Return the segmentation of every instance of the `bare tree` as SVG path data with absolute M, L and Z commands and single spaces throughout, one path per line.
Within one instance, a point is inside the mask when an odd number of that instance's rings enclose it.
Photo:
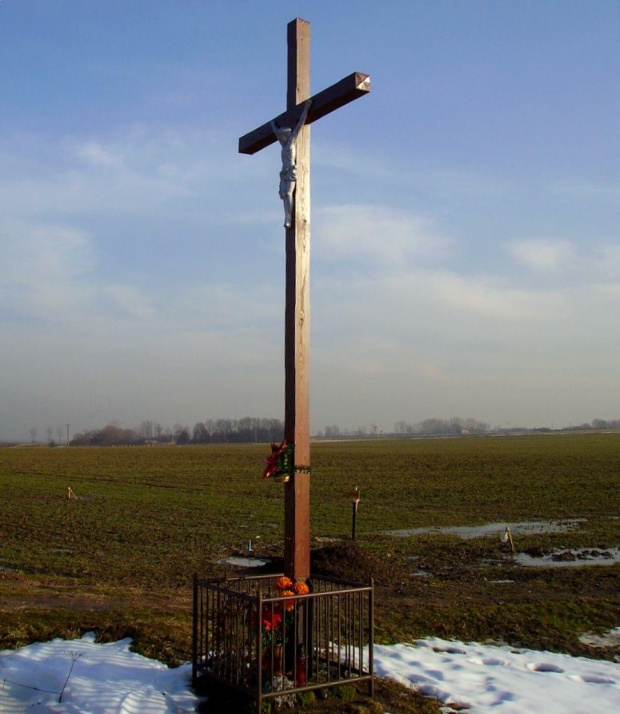
M 148 421 L 143 421 L 138 429 L 138 433 L 145 439 L 150 440 L 154 438 L 155 432 L 155 425 L 153 421 L 147 420 Z
M 32 443 L 34 443 L 35 442 L 37 437 L 38 431 L 36 427 L 31 427 L 33 428 L 30 428 L 29 432 L 31 436 Z
M 191 439 L 190 431 L 188 426 L 184 426 L 179 424 L 175 424 L 173 428 L 174 430 L 173 436 L 176 443 L 179 444 L 186 444 L 190 443 Z
M 204 423 L 199 422 L 194 425 L 193 431 L 193 441 L 197 443 L 205 443 L 209 441 L 209 435 L 205 426 Z

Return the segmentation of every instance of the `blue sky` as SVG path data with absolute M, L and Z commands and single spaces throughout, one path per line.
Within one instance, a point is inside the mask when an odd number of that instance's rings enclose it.
M 280 152 L 273 146 L 251 157 L 237 154 L 237 139 L 285 109 L 286 23 L 298 16 L 312 22 L 312 89 L 314 93 L 356 70 L 372 75 L 372 93 L 312 126 L 312 427 L 377 425 L 388 432 L 398 420 L 413 422 L 429 417 L 472 417 L 497 425 L 558 426 L 620 416 L 620 252 L 619 229 L 620 3 L 615 0 L 469 0 L 297 2 L 177 0 L 4 0 L 0 1 L 0 356 L 0 439 L 28 438 L 28 431 L 72 423 L 72 432 L 117 421 L 131 427 L 149 418 L 170 426 L 219 417 L 283 416 L 283 210 L 277 194 Z

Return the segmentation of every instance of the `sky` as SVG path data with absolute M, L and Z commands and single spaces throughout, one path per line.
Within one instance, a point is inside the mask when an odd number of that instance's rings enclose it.
M 472 417 L 495 426 L 564 426 L 620 417 L 620 173 L 620 2 L 616 0 L 407 0 L 274 3 L 244 0 L 0 0 L 0 439 L 29 439 L 29 432 L 71 424 L 71 433 L 114 422 L 133 428 L 144 420 L 190 425 L 210 418 L 283 417 L 284 230 L 278 189 L 279 151 L 274 145 L 252 156 L 237 153 L 238 138 L 285 110 L 286 24 L 297 16 L 311 22 L 311 90 L 316 93 L 354 71 L 371 74 L 372 92 L 312 125 L 312 288 L 311 424 L 314 432 L 332 424 L 353 428 L 374 424 L 388 433 L 399 420 L 414 423 L 427 418 Z

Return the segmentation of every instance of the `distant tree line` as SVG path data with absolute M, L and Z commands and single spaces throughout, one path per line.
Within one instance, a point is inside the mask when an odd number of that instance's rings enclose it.
M 167 443 L 186 444 L 280 442 L 285 434 L 282 419 L 246 417 L 240 419 L 209 419 L 203 422 L 198 422 L 191 428 L 186 425 L 175 424 L 172 428 L 163 426 L 160 422 L 146 420 L 134 429 L 121 427 L 115 422 L 100 429 L 80 432 L 71 439 L 71 446 L 101 446 Z M 486 423 L 471 418 L 463 419 L 457 417 L 449 419 L 428 419 L 415 423 L 399 421 L 394 424 L 394 432 L 386 433 L 373 424 L 350 429 L 330 424 L 314 436 L 319 439 L 364 438 L 394 436 L 442 436 L 499 432 L 550 432 L 554 430 L 547 427 L 528 428 L 522 427 L 491 427 Z M 606 420 L 596 418 L 591 422 L 563 427 L 563 430 L 581 431 L 609 429 L 620 429 L 620 419 Z M 63 425 L 55 428 L 46 428 L 47 441 L 52 446 L 65 442 Z M 32 443 L 36 442 L 38 431 L 36 427 L 31 427 L 30 432 Z
M 238 420 L 219 419 L 196 423 L 193 427 L 191 441 L 193 443 L 222 443 L 259 442 L 282 441 L 284 437 L 284 425 L 282 420 L 273 418 L 259 418 L 245 417 Z
M 136 432 L 131 429 L 127 429 L 111 424 L 101 429 L 88 431 L 76 434 L 70 442 L 72 446 L 99 446 L 128 445 L 138 443 L 140 441 Z
M 332 439 L 353 437 L 356 438 L 363 438 L 383 434 L 383 431 L 379 432 L 377 425 L 373 424 L 369 426 L 364 425 L 352 429 L 346 428 L 342 428 L 338 425 L 329 425 L 325 427 L 323 431 L 319 431 L 316 435 L 316 438 Z
M 490 431 L 490 425 L 472 418 L 463 419 L 454 417 L 450 419 L 438 419 L 436 418 L 426 419 L 418 423 L 410 424 L 404 421 L 395 422 L 395 434 L 422 435 L 453 435 L 466 433 L 473 434 L 482 434 Z
M 110 424 L 101 429 L 86 431 L 76 434 L 71 441 L 72 446 L 97 446 L 134 445 L 162 443 L 191 444 L 220 443 L 232 443 L 282 441 L 284 432 L 283 422 L 279 419 L 246 417 L 237 420 L 225 419 L 208 420 L 196 423 L 192 429 L 188 426 L 176 424 L 171 428 L 162 426 L 159 422 L 144 421 L 135 429 L 125 428 L 115 424 Z
M 555 431 L 548 427 L 535 427 L 531 428 L 516 426 L 503 427 L 497 426 L 493 427 L 489 424 L 472 418 L 462 418 L 454 417 L 449 419 L 430 418 L 414 423 L 399 421 L 394 424 L 394 431 L 386 433 L 373 424 L 350 429 L 341 427 L 337 425 L 329 425 L 317 433 L 315 438 L 322 439 L 331 439 L 400 436 L 448 436 L 469 434 L 476 435 L 488 433 L 524 432 L 531 433 L 545 433 Z M 587 422 L 576 426 L 572 425 L 561 429 L 574 431 L 583 430 L 620 429 L 620 420 L 612 420 L 594 419 L 591 423 Z
M 399 421 L 394 424 L 394 431 L 387 434 L 383 431 L 378 429 L 377 425 L 363 426 L 352 429 L 341 428 L 337 425 L 329 425 L 317 433 L 316 438 L 334 439 L 355 437 L 359 438 L 379 436 L 402 435 L 420 436 L 425 435 L 454 435 L 466 433 L 475 434 L 487 433 L 491 430 L 489 425 L 471 418 L 466 419 L 454 418 L 447 420 L 434 418 L 411 424 L 405 421 Z
M 590 423 L 584 423 L 577 426 L 573 426 L 567 427 L 572 430 L 609 429 L 620 429 L 620 419 L 612 420 L 595 419 Z

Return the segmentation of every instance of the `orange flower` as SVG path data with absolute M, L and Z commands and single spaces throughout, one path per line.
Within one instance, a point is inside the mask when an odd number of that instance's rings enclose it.
M 285 590 L 290 589 L 293 585 L 291 579 L 285 576 L 281 576 L 275 580 L 274 585 L 277 589 L 281 590 Z
M 308 594 L 310 592 L 307 584 L 303 581 L 299 580 L 299 581 L 295 582 L 293 586 L 293 591 L 294 589 L 295 594 L 300 595 Z
M 295 602 L 292 600 L 286 600 L 284 603 L 285 610 L 289 612 L 293 610 L 295 606 Z M 281 592 L 281 596 L 294 596 L 296 592 L 288 589 Z

